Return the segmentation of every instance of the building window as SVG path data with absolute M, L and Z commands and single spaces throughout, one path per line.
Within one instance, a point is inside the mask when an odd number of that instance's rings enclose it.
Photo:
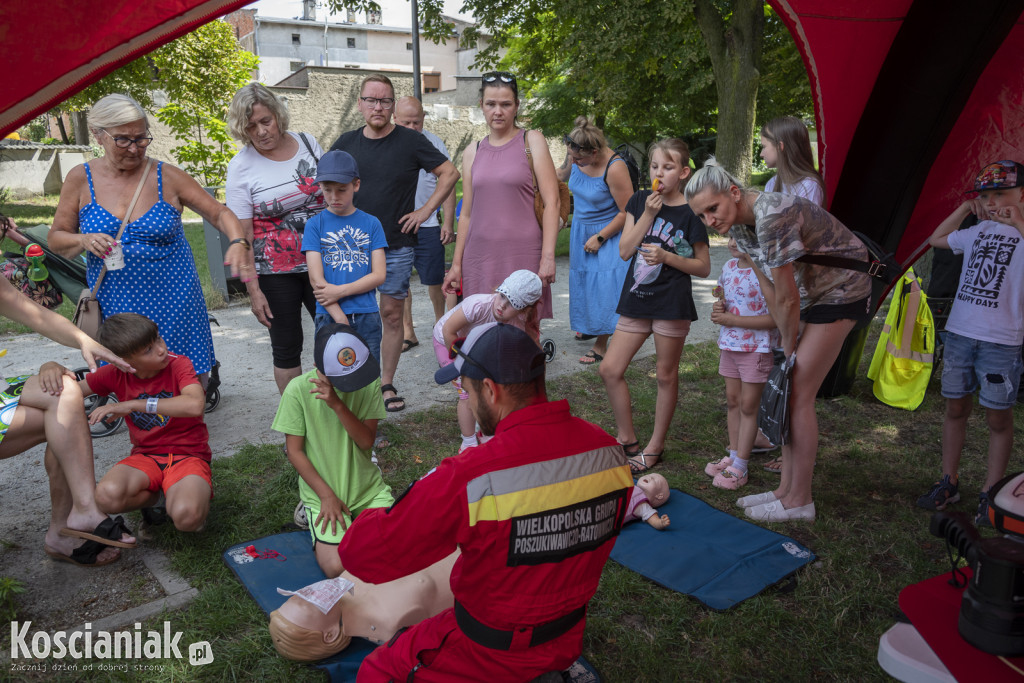
M 423 92 L 427 93 L 440 91 L 440 74 L 432 74 L 424 73 L 422 76 L 422 80 Z
M 410 51 L 413 49 L 413 43 L 411 42 L 407 42 L 406 45 L 406 49 Z
M 302 61 L 293 61 L 289 63 L 290 72 L 295 72 L 300 70 L 306 66 L 306 63 Z
M 356 39 L 351 37 L 347 38 L 347 47 L 350 48 L 355 48 L 356 46 Z
M 301 39 L 300 34 L 292 34 L 291 37 L 293 46 L 294 45 L 300 45 L 301 43 Z

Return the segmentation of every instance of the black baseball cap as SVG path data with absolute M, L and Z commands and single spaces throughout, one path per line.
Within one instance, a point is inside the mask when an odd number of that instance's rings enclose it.
M 367 386 L 380 376 L 380 369 L 377 361 L 365 342 L 351 326 L 332 323 L 321 328 L 315 335 L 314 359 L 316 367 L 331 383 L 338 390 L 344 392 L 352 392 Z
M 454 362 L 439 369 L 435 374 L 435 381 L 439 384 L 444 384 L 463 376 L 481 380 L 487 378 L 499 384 L 513 384 L 529 382 L 544 374 L 545 356 L 543 351 L 531 337 L 517 327 L 501 323 L 490 323 L 474 328 L 463 342 L 457 346 L 457 357 Z

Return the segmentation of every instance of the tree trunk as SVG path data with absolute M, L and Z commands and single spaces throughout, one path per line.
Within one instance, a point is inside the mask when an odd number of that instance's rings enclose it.
M 71 114 L 74 135 L 76 144 L 88 146 L 90 144 L 88 127 L 87 122 L 87 113 L 84 111 L 78 111 Z
M 764 4 L 762 0 L 730 0 L 731 11 L 728 23 L 716 9 L 713 0 L 694 0 L 694 13 L 710 55 L 718 96 L 718 122 L 716 152 L 719 163 L 745 184 L 749 182 L 752 158 L 752 146 L 764 26 Z
M 57 110 L 55 117 L 63 143 L 66 144 L 70 144 L 66 129 L 63 120 L 63 112 Z

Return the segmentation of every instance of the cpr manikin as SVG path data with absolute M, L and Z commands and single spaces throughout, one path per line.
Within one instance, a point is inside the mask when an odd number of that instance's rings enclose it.
M 640 519 L 645 521 L 654 528 L 660 530 L 669 526 L 669 515 L 658 515 L 654 509 L 668 501 L 669 495 L 669 484 L 662 474 L 653 473 L 645 475 L 639 479 L 633 489 L 625 520 L 626 523 Z
M 384 584 L 368 584 L 344 571 L 337 579 L 328 579 L 291 592 L 277 590 L 290 596 L 281 607 L 271 613 L 269 627 L 274 646 L 282 657 L 296 661 L 317 661 L 335 654 L 348 646 L 352 637 L 363 637 L 377 644 L 385 643 L 401 628 L 414 625 L 453 606 L 454 600 L 450 586 L 451 569 L 459 555 L 458 551 L 421 571 Z

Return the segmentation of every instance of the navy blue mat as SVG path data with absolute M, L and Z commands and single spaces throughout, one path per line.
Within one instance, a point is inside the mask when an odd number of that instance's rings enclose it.
M 658 513 L 670 516 L 670 527 L 660 531 L 641 521 L 632 522 L 622 530 L 611 555 L 612 559 L 665 587 L 694 597 L 712 609 L 726 610 L 778 583 L 815 559 L 813 552 L 793 539 L 725 513 L 683 492 L 673 489 L 669 501 L 658 509 Z
M 279 607 L 288 598 L 277 593 L 277 588 L 294 590 L 326 578 L 316 561 L 308 531 L 295 531 L 274 535 L 232 546 L 223 553 L 223 559 L 263 611 L 268 614 Z M 332 657 L 313 664 L 327 673 L 331 681 L 354 681 L 363 659 L 377 646 L 362 638 L 353 638 L 349 647 Z M 570 670 L 570 680 L 574 683 L 600 683 L 601 677 L 584 658 L 580 657 Z M 244 549 L 251 545 L 261 554 L 269 550 L 277 551 L 279 558 L 253 559 Z

